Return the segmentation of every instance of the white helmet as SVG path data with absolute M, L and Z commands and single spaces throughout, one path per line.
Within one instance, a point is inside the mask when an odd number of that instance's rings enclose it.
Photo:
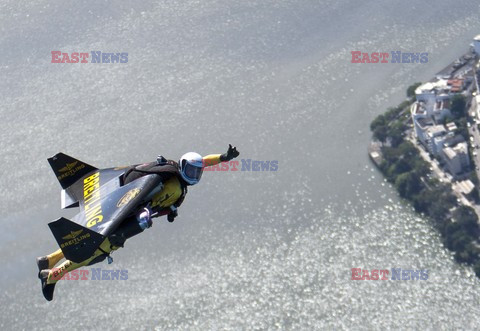
M 202 176 L 203 170 L 203 159 L 201 155 L 194 152 L 190 152 L 183 155 L 180 159 L 179 163 L 181 176 L 188 184 L 193 185 L 197 184 Z

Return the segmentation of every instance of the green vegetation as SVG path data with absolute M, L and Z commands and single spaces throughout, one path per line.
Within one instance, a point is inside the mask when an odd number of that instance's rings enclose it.
M 469 141 L 469 136 L 467 124 L 467 121 L 465 117 L 461 118 L 455 119 L 454 123 L 456 124 L 457 128 L 457 133 L 461 135 L 462 135 L 465 140 L 465 141 Z
M 457 94 L 451 98 L 451 106 L 450 108 L 452 115 L 458 118 L 466 117 L 466 111 L 467 113 L 466 106 L 466 101 L 464 96 L 460 94 Z
M 419 82 L 416 82 L 407 88 L 407 97 L 409 98 L 413 98 L 415 95 L 415 90 L 423 83 Z
M 404 132 L 406 128 L 405 123 L 408 119 L 408 113 L 407 116 L 402 116 L 402 113 L 410 106 L 411 102 L 406 100 L 394 108 L 389 108 L 386 113 L 378 116 L 371 122 L 370 128 L 373 133 L 374 138 L 384 143 L 385 143 L 389 137 L 393 146 L 398 146 L 403 140 Z
M 452 190 L 451 185 L 442 183 L 430 175 L 430 164 L 422 159 L 417 148 L 410 142 L 404 139 L 407 121 L 409 117 L 408 108 L 411 101 L 406 101 L 396 107 L 388 109 L 386 113 L 378 116 L 372 122 L 370 128 L 373 133 L 374 138 L 382 142 L 382 151 L 383 160 L 379 167 L 381 171 L 389 182 L 393 183 L 401 197 L 411 202 L 416 211 L 425 215 L 431 220 L 433 226 L 440 232 L 444 244 L 447 248 L 455 253 L 455 260 L 460 263 L 465 263 L 474 266 L 475 273 L 480 279 L 480 246 L 479 241 L 480 229 L 477 216 L 473 209 L 464 205 L 459 206 Z M 453 97 L 452 102 L 452 112 L 461 134 L 466 134 L 468 140 L 468 134 L 465 117 L 465 111 L 460 109 L 465 107 L 465 99 Z M 409 87 L 408 93 L 415 90 L 417 83 Z M 472 179 L 476 185 L 479 180 L 472 174 Z

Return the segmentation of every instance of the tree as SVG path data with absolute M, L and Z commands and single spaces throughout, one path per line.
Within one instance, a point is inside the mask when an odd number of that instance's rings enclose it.
M 455 254 L 455 258 L 458 262 L 472 264 L 478 261 L 479 252 L 479 248 L 473 243 L 475 242 L 469 242 L 464 248 L 464 250 Z
M 417 176 L 422 177 L 426 176 L 429 172 L 430 174 L 430 167 L 428 164 L 428 163 L 421 159 L 416 159 L 414 162 L 414 167 L 413 169 L 417 175 Z
M 387 112 L 385 113 L 385 117 L 387 121 L 391 121 L 395 119 L 400 111 L 398 108 L 394 107 L 389 107 L 388 109 L 387 107 Z
M 428 213 L 432 219 L 432 220 L 436 226 L 440 227 L 444 224 L 447 219 L 449 213 L 449 209 L 452 207 L 447 203 L 444 203 L 444 199 L 437 199 L 439 200 L 434 200 L 430 206 L 428 208 Z
M 409 163 L 403 158 L 400 158 L 395 164 L 395 173 L 398 174 L 408 172 L 412 169 Z
M 463 251 L 468 244 L 472 242 L 473 238 L 469 235 L 460 229 L 456 228 L 459 229 L 453 232 L 449 232 L 446 234 L 445 241 L 447 248 L 453 251 L 459 252 Z
M 465 206 L 461 206 L 457 208 L 453 214 L 453 217 L 456 221 L 462 228 L 465 232 L 471 235 L 477 235 L 479 231 L 478 218 L 475 212 L 471 207 Z
M 402 155 L 400 154 L 398 149 L 396 148 L 395 148 L 384 146 L 382 149 L 383 154 L 385 159 L 391 164 L 395 163 Z
M 422 188 L 420 180 L 413 172 L 406 172 L 408 173 L 403 173 L 398 176 L 395 181 L 395 186 L 399 193 L 401 197 L 405 198 L 410 197 L 419 192 Z
M 415 96 L 415 90 L 423 83 L 419 82 L 416 82 L 407 88 L 407 97 L 409 97 L 410 98 Z
M 403 137 L 405 128 L 403 124 L 402 123 L 397 121 L 393 124 L 388 132 L 388 136 L 390 137 L 392 146 L 395 147 L 399 146 L 403 141 Z
M 399 112 L 406 108 L 410 106 L 412 102 L 410 100 L 406 100 L 404 101 L 397 106 L 397 108 Z
M 480 261 L 478 261 L 474 266 L 474 270 L 476 274 L 477 277 L 480 278 Z
M 417 149 L 413 144 L 408 141 L 403 141 L 398 147 L 399 153 L 408 159 L 411 159 L 419 154 Z
M 463 137 L 467 142 L 469 139 L 469 134 L 467 125 L 467 121 L 465 117 L 458 119 L 455 122 L 455 123 L 457 127 L 457 133 L 463 136 Z
M 454 206 L 456 202 L 456 198 L 450 193 L 451 189 L 445 184 L 441 184 L 430 190 L 426 189 L 421 191 L 421 193 L 414 196 L 413 201 L 414 207 L 417 212 L 422 212 L 432 217 L 437 224 L 440 225 L 440 230 L 445 233 L 444 229 L 446 225 L 442 225 L 446 220 L 449 210 Z M 441 208 L 445 213 L 442 217 L 438 210 Z
M 450 109 L 453 116 L 457 118 L 465 117 L 466 115 L 466 103 L 465 98 L 462 94 L 457 94 L 451 98 L 451 105 Z
M 388 129 L 386 125 L 376 126 L 373 132 L 373 137 L 383 143 L 386 141 L 388 134 Z
M 384 115 L 382 114 L 380 114 L 372 121 L 370 125 L 370 129 L 372 132 L 375 131 L 376 128 L 380 126 L 385 126 L 388 124 L 386 119 Z

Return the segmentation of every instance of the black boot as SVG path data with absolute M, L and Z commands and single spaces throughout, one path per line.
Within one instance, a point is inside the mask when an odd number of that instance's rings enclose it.
M 53 297 L 54 290 L 56 283 L 52 284 L 47 284 L 47 281 L 50 270 L 48 269 L 40 271 L 40 278 L 42 286 L 42 292 L 44 296 L 47 301 L 52 301 Z
M 45 256 L 41 257 L 38 257 L 36 260 L 36 261 L 38 268 L 38 278 L 42 279 L 41 278 L 41 274 L 40 276 L 41 271 L 45 269 L 49 269 L 49 262 L 47 257 Z

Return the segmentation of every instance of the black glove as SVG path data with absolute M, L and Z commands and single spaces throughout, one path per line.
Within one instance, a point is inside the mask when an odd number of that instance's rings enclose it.
M 171 211 L 167 216 L 168 223 L 169 222 L 173 222 L 178 215 L 178 214 L 177 210 L 173 210 L 175 211 Z
M 228 151 L 220 156 L 220 159 L 222 162 L 229 161 L 239 156 L 239 152 L 237 151 L 236 147 L 232 147 L 232 146 L 230 143 L 229 146 Z

